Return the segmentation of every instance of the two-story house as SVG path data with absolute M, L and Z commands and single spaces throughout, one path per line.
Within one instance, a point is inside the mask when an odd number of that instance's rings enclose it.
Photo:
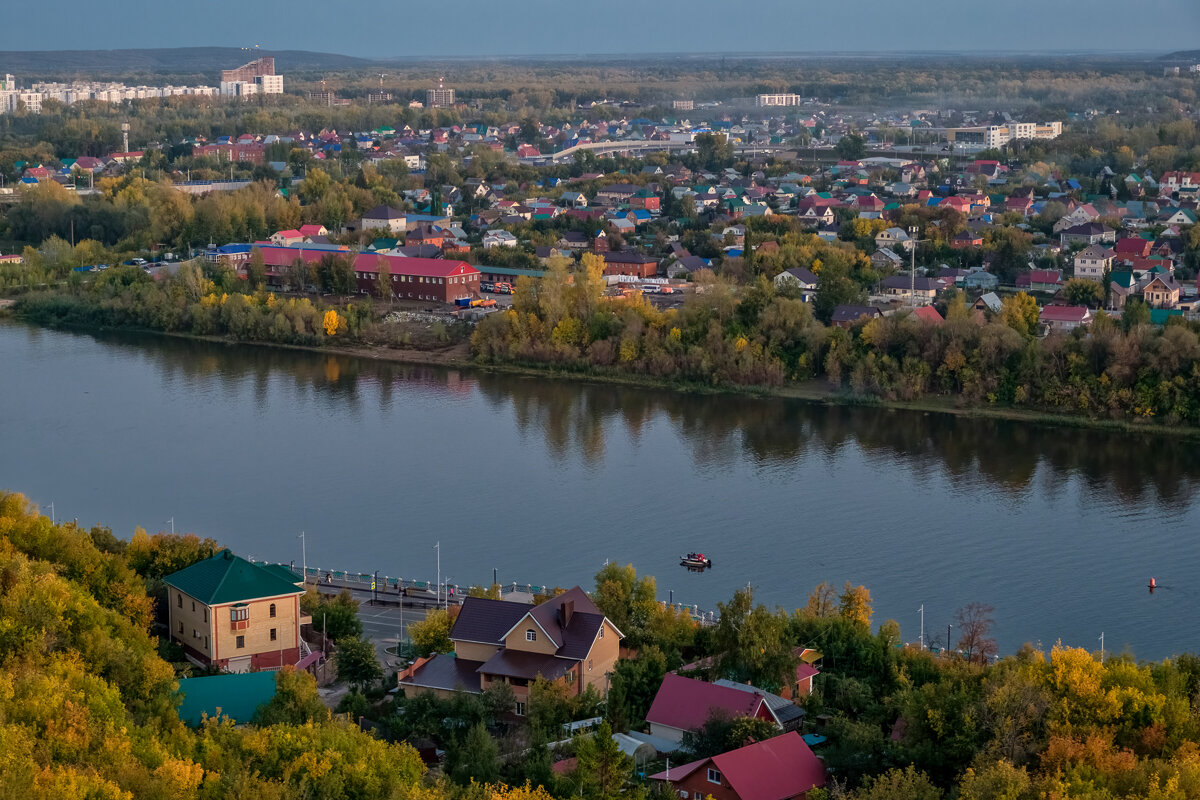
M 455 651 L 419 660 L 398 675 L 399 686 L 407 692 L 432 692 L 444 697 L 454 692 L 480 693 L 497 683 L 509 684 L 516 698 L 516 714 L 525 714 L 530 684 L 538 678 L 566 683 L 576 695 L 589 686 L 606 695 L 618 658 L 622 634 L 581 589 L 577 587 L 537 605 L 510 601 L 470 597 L 465 600 L 449 635 Z
M 295 664 L 301 659 L 300 627 L 311 620 L 300 612 L 299 599 L 304 592 L 299 576 L 292 575 L 286 567 L 254 564 L 226 550 L 166 577 L 170 636 L 182 646 L 189 660 L 201 667 L 215 667 L 232 672 L 244 672 Z
M 825 766 L 812 752 L 798 732 L 793 731 L 727 752 L 681 765 L 669 766 L 666 771 L 651 775 L 650 779 L 668 784 L 672 795 L 693 800 L 710 797 L 714 800 L 804 800 L 813 790 L 826 786 Z
M 1074 277 L 1100 281 L 1105 273 L 1111 271 L 1114 254 L 1112 250 L 1098 245 L 1090 245 L 1074 255 Z

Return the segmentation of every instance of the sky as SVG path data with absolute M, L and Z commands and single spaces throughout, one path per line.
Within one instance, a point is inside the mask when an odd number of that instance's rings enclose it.
M 366 57 L 585 54 L 973 50 L 1073 52 L 1114 50 L 1165 52 L 1200 48 L 1200 0 L 801 0 L 598 0 L 592 3 L 557 0 L 443 0 L 380 2 L 309 0 L 203 0 L 199 4 L 153 0 L 114 0 L 98 5 L 91 0 L 14 0 L 8 18 L 25 17 L 25 25 L 0 25 L 0 50 L 102 49 L 261 45 L 264 50 L 300 49 Z

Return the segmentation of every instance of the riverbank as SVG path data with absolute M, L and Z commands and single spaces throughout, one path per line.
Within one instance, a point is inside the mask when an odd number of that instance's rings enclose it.
M 221 344 L 270 348 L 425 366 L 484 371 L 493 373 L 597 384 L 626 386 L 699 395 L 729 395 L 764 398 L 775 397 L 831 406 L 853 406 L 949 415 L 966 418 L 1007 420 L 1044 426 L 1102 430 L 1112 432 L 1200 439 L 1200 427 L 1167 425 L 1156 422 L 1103 419 L 1006 406 L 962 406 L 949 397 L 936 397 L 913 401 L 890 400 L 856 394 L 819 379 L 777 387 L 724 385 L 720 386 L 675 381 L 625 373 L 608 373 L 552 368 L 534 365 L 481 363 L 472 358 L 468 341 L 432 350 L 381 346 L 328 344 L 321 347 L 281 343 L 236 340 L 225 337 L 161 331 L 145 328 L 45 325 L 22 317 L 18 309 L 0 309 L 0 319 L 9 318 L 30 325 L 85 333 L 109 330 L 133 332 Z

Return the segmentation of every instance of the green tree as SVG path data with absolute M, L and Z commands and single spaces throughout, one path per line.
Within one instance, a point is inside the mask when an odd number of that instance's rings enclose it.
M 1104 300 L 1105 293 L 1103 285 L 1096 281 L 1080 278 L 1072 278 L 1067 281 L 1062 290 L 1065 297 L 1070 304 L 1086 306 L 1094 308 L 1100 305 Z
M 301 608 L 307 614 L 313 617 L 314 630 L 323 634 L 333 641 L 338 641 L 344 638 L 354 638 L 361 637 L 363 630 L 361 621 L 358 616 L 358 601 L 354 599 L 348 590 L 343 590 L 337 595 L 320 594 L 315 588 L 309 588 L 301 598 Z
M 384 677 L 378 661 L 374 644 L 361 638 L 347 638 L 338 642 L 337 659 L 337 668 L 339 679 L 362 690 L 371 687 Z
M 867 151 L 865 138 L 858 134 L 851 133 L 842 136 L 834 147 L 835 151 L 840 159 L 850 161 L 857 161 L 861 159 L 865 156 Z
M 263 725 L 291 724 L 298 725 L 313 722 L 320 722 L 329 719 L 329 711 L 317 693 L 316 681 L 310 673 L 297 671 L 292 666 L 285 666 L 275 674 L 276 691 L 272 699 L 258 708 L 253 719 L 254 724 Z
M 681 742 L 683 748 L 694 760 L 710 757 L 760 741 L 771 738 L 780 732 L 777 726 L 772 722 L 754 717 L 743 716 L 733 717 L 719 712 L 710 714 L 703 725 L 695 731 L 686 731 Z
M 944 793 L 931 783 L 927 776 L 910 765 L 904 769 L 892 769 L 877 776 L 867 778 L 861 788 L 852 795 L 853 800 L 897 800 L 901 797 L 905 800 L 941 800 Z
M 569 778 L 576 788 L 573 794 L 586 800 L 607 800 L 621 796 L 623 788 L 632 777 L 633 760 L 622 751 L 612 736 L 612 731 L 607 722 L 602 722 L 593 734 L 577 736 L 575 746 L 577 763 Z
M 485 726 L 481 723 L 476 723 L 469 730 L 461 745 L 451 748 L 449 762 L 449 772 L 453 779 L 461 784 L 468 784 L 473 780 L 480 783 L 489 783 L 498 780 L 500 776 L 500 764 L 498 747 Z
M 712 633 L 712 645 L 715 658 L 714 671 L 716 675 L 740 682 L 747 682 L 769 691 L 774 691 L 793 682 L 797 658 L 790 646 L 787 635 L 787 617 L 781 612 L 771 612 L 764 605 L 753 605 L 753 591 L 748 588 L 737 590 L 729 603 L 718 603 L 719 621 Z

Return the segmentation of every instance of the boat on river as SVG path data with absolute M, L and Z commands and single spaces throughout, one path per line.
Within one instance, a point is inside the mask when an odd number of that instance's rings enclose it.
M 704 569 L 712 566 L 712 560 L 702 553 L 689 553 L 685 556 L 681 556 L 680 564 L 691 569 Z

